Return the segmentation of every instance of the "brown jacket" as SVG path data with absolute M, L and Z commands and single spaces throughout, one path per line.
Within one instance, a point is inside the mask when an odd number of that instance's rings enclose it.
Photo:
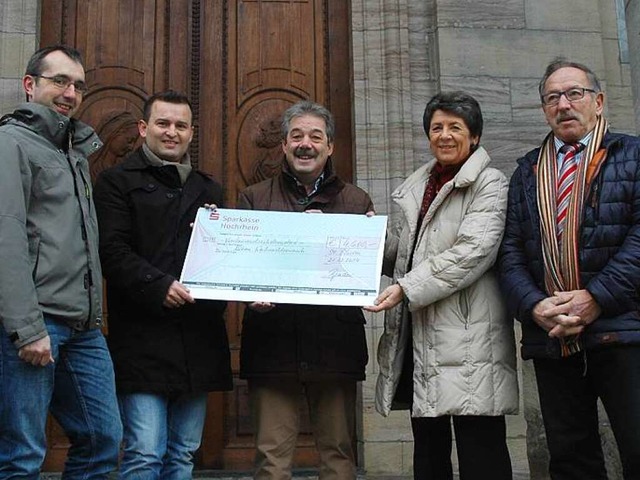
M 302 381 L 340 378 L 358 380 L 364 379 L 368 357 L 364 329 L 365 320 L 361 309 L 357 307 L 280 304 L 267 313 L 259 313 L 246 308 L 243 324 L 240 373 L 241 378 L 274 377 L 295 377 Z M 329 161 L 325 170 L 325 179 L 315 193 L 309 197 L 285 166 L 280 175 L 249 187 L 240 194 L 237 207 L 241 209 L 302 212 L 309 209 L 319 209 L 326 213 L 364 214 L 374 208 L 368 193 L 355 186 L 344 182 L 336 176 Z

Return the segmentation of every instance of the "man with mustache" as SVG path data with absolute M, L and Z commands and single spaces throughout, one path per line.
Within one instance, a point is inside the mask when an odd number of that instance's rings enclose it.
M 0 287 L 0 465 L 0 478 L 37 478 L 46 452 L 45 427 L 49 410 L 65 431 L 71 443 L 63 475 L 65 479 L 105 479 L 117 466 L 120 441 L 122 434 L 115 393 L 113 366 L 102 331 L 102 277 L 98 254 L 98 232 L 87 157 L 103 145 L 91 127 L 73 118 L 88 90 L 80 52 L 68 46 L 56 45 L 37 50 L 30 58 L 22 83 L 28 101 L 0 120 Z
M 607 478 L 598 428 L 597 400 L 601 399 L 609 418 L 619 450 L 625 479 L 640 479 L 640 138 L 610 132 L 603 111 L 605 96 L 596 75 L 585 65 L 558 59 L 548 66 L 539 86 L 542 107 L 551 131 L 541 146 L 521 158 L 511 180 L 505 232 L 498 263 L 505 296 L 512 315 L 522 323 L 522 357 L 533 360 L 550 456 L 549 471 L 553 480 Z
M 248 380 L 250 400 L 256 429 L 256 479 L 290 479 L 292 462 L 298 434 L 300 399 L 304 398 L 308 406 L 312 428 L 320 458 L 319 478 L 323 480 L 336 479 L 344 480 L 355 479 L 355 437 L 356 383 L 365 378 L 365 367 L 368 359 L 362 310 L 356 307 L 280 304 L 257 302 L 248 305 L 243 321 L 240 376 Z M 297 212 L 365 214 L 374 210 L 368 194 L 356 186 L 344 182 L 336 176 L 330 156 L 333 151 L 335 124 L 331 113 L 320 105 L 303 100 L 284 111 L 282 126 L 282 147 L 285 157 L 280 174 L 245 189 L 239 196 L 238 208 Z

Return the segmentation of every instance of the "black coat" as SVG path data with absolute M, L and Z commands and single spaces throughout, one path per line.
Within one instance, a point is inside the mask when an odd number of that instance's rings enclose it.
M 362 310 L 357 307 L 341 306 L 278 304 L 270 312 L 260 313 L 247 308 L 243 321 L 240 374 L 241 378 L 296 378 L 303 381 L 342 379 L 361 380 L 365 379 L 365 368 L 368 358 L 364 327 L 365 321 Z M 356 186 L 344 183 L 334 175 L 330 163 L 325 172 L 326 179 L 314 195 L 308 199 L 303 188 L 298 186 L 286 170 L 279 176 L 248 187 L 240 195 L 238 207 L 243 209 L 303 212 L 308 209 L 319 209 L 326 213 L 340 213 L 363 214 L 373 210 L 373 205 L 368 195 Z
M 582 287 L 588 290 L 602 309 L 600 317 L 587 327 L 582 335 L 587 348 L 616 344 L 640 344 L 640 138 L 607 132 L 601 146 L 607 150 L 606 158 L 586 195 L 579 235 L 580 282 Z M 536 304 L 547 296 L 544 285 L 544 268 L 541 243 L 540 222 L 537 206 L 535 170 L 539 153 L 537 148 L 518 161 L 518 167 L 511 179 L 505 232 L 497 264 L 502 288 L 511 315 L 521 321 L 523 331 L 522 352 L 523 358 L 542 357 L 557 357 L 560 351 L 558 341 L 549 337 L 545 331 L 533 321 L 532 312 Z
M 104 276 L 107 282 L 108 322 L 108 341 L 114 364 L 118 393 L 144 392 L 177 393 L 228 390 L 232 385 L 228 340 L 223 317 L 225 302 L 200 300 L 176 309 L 165 308 L 162 304 L 171 283 L 179 278 L 190 238 L 191 228 L 197 209 L 207 203 L 222 204 L 222 190 L 219 184 L 201 172 L 193 171 L 182 186 L 175 166 L 152 166 L 139 148 L 121 164 L 103 172 L 96 182 L 94 193 L 100 232 L 100 253 Z

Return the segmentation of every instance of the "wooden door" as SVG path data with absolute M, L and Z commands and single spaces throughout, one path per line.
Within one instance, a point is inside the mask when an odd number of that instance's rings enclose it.
M 333 158 L 337 171 L 346 180 L 352 180 L 352 100 L 350 53 L 350 2 L 346 0 L 42 0 L 41 46 L 61 42 L 76 46 L 84 54 L 87 79 L 90 89 L 79 112 L 80 118 L 96 127 L 106 144 L 113 137 L 118 148 L 108 149 L 99 159 L 92 159 L 95 172 L 120 160 L 136 144 L 128 125 L 140 116 L 144 98 L 153 92 L 169 88 L 187 92 L 193 102 L 196 133 L 191 148 L 192 157 L 201 169 L 213 174 L 225 187 L 226 206 L 233 207 L 238 194 L 244 187 L 277 173 L 281 160 L 279 121 L 284 109 L 301 99 L 311 99 L 327 105 L 336 118 L 336 140 Z M 232 362 L 236 379 L 234 392 L 209 395 L 209 407 L 199 462 L 199 467 L 246 470 L 251 468 L 253 456 L 252 430 L 245 382 L 237 378 L 241 329 L 241 306 L 232 303 L 227 313 L 227 326 L 232 349 Z M 61 470 L 68 444 L 59 428 L 52 421 L 48 431 L 49 447 L 46 470 Z M 295 461 L 297 466 L 314 466 L 317 462 L 304 409 L 302 429 Z

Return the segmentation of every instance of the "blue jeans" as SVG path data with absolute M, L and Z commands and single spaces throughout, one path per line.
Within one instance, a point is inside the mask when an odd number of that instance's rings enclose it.
M 20 360 L 17 349 L 0 326 L 0 479 L 37 479 L 46 451 L 46 438 L 45 427 L 49 409 L 64 430 L 71 443 L 62 479 L 66 480 L 85 479 L 106 479 L 109 473 L 117 468 L 119 448 L 122 433 L 115 393 L 113 367 L 103 334 L 98 330 L 78 332 L 58 321 L 44 318 L 49 333 L 54 363 L 44 367 L 37 367 Z
M 553 480 L 607 480 L 607 475 L 598 427 L 597 398 L 601 399 L 608 416 L 621 458 L 625 480 L 640 480 L 640 345 L 615 345 L 576 354 L 564 359 L 534 359 L 540 401 L 550 455 L 549 473 Z
M 175 396 L 147 393 L 118 394 L 122 421 L 124 429 L 124 451 L 120 468 L 120 479 L 151 480 L 182 480 L 191 478 L 193 467 L 193 455 L 200 446 L 206 411 L 207 393 L 200 393 Z

